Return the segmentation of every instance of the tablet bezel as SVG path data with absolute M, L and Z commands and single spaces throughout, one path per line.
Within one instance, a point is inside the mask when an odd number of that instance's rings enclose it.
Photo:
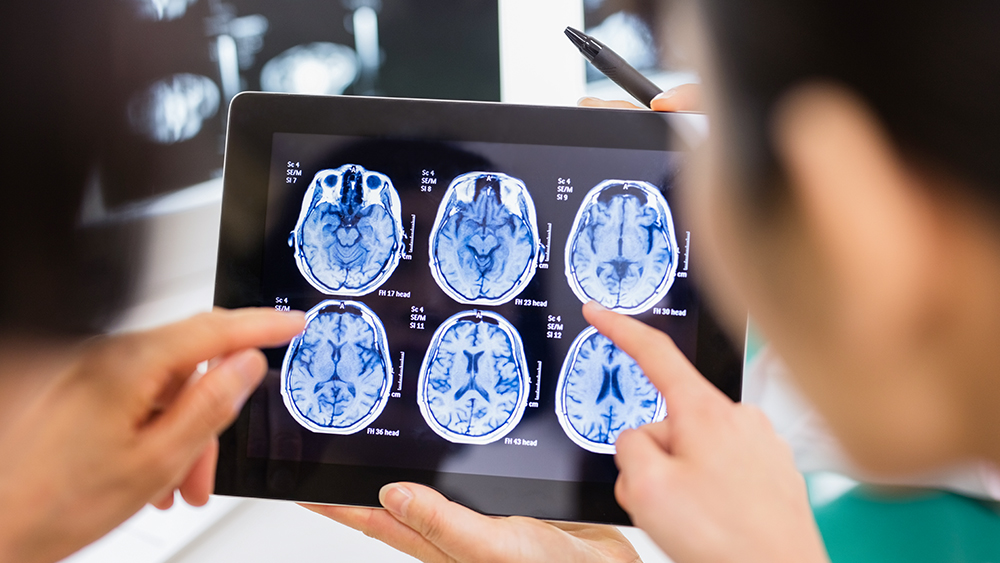
M 677 150 L 674 130 L 680 117 L 641 111 L 528 106 L 492 103 L 351 97 L 321 97 L 278 94 L 242 93 L 232 101 L 226 151 L 223 200 L 214 305 L 227 308 L 274 305 L 264 303 L 261 288 L 265 220 L 273 134 L 278 132 L 384 138 L 399 138 L 670 151 Z M 249 407 L 245 407 L 236 421 L 221 437 L 215 490 L 218 494 L 378 507 L 378 490 L 387 482 L 410 481 L 428 484 L 453 499 L 483 513 L 499 515 L 517 514 L 548 519 L 629 524 L 628 516 L 616 503 L 612 483 L 573 482 L 462 474 L 395 468 L 352 466 L 251 458 L 247 456 Z M 699 319 L 695 366 L 735 401 L 742 395 L 743 338 L 735 348 L 703 305 Z

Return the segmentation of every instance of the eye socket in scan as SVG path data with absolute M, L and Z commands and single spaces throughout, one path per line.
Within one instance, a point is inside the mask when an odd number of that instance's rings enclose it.
M 450 184 L 439 207 L 430 236 L 430 266 L 433 277 L 441 289 L 454 300 L 462 304 L 495 306 L 508 302 L 523 290 L 534 276 L 541 248 L 534 204 L 522 180 L 504 174 L 492 172 L 471 172 L 457 177 Z
M 313 432 L 332 434 L 352 434 L 370 425 L 382 412 L 391 392 L 392 371 L 384 325 L 371 309 L 359 302 L 327 300 L 308 311 L 306 329 L 290 343 L 282 365 L 281 378 L 281 392 L 286 408 L 297 422 Z
M 450 442 L 466 444 L 488 444 L 505 436 L 520 422 L 527 404 L 528 376 L 521 339 L 514 327 L 500 315 L 487 311 L 465 311 L 449 318 L 435 331 L 420 370 L 418 382 L 418 405 L 425 420 L 433 431 Z
M 638 181 L 606 180 L 590 190 L 582 202 L 571 229 L 565 251 L 566 276 L 571 289 L 582 302 L 593 300 L 609 309 L 626 314 L 640 314 L 655 306 L 668 292 L 675 278 L 678 259 L 678 250 L 672 217 L 668 204 L 658 188 L 650 183 Z
M 663 398 L 634 361 L 593 327 L 588 327 L 574 340 L 562 367 L 556 389 L 556 412 L 559 422 L 567 436 L 580 447 L 596 453 L 615 454 L 615 441 L 622 431 L 661 420 L 667 415 Z
M 316 174 L 304 196 L 298 221 L 289 238 L 299 270 L 308 282 L 318 290 L 328 295 L 359 296 L 372 292 L 385 282 L 398 265 L 403 249 L 403 231 L 399 196 L 390 179 L 384 175 L 354 164 L 347 164 L 335 169 L 322 170 Z

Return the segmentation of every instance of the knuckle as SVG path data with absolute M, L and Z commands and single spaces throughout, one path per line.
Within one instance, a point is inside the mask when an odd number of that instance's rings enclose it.
M 691 410 L 684 412 L 692 418 L 702 423 L 718 421 L 723 418 L 722 414 L 711 401 L 700 400 L 690 402 L 686 407 Z
M 172 483 L 175 475 L 178 471 L 179 461 L 175 448 L 162 447 L 147 447 L 142 458 L 141 468 L 141 472 L 135 472 L 134 475 L 142 475 L 144 479 L 158 487 Z
M 228 313 L 214 311 L 199 313 L 176 325 L 174 335 L 190 343 L 217 343 L 228 344 Z
M 637 430 L 630 429 L 622 432 L 615 441 L 616 455 L 621 459 L 631 459 L 636 451 L 636 447 L 640 437 Z
M 631 481 L 631 477 L 622 472 L 616 482 L 614 488 L 615 497 L 624 509 L 630 509 L 633 505 L 633 497 L 630 485 Z
M 220 339 L 226 336 L 226 323 L 223 315 L 218 313 L 211 313 L 205 312 L 199 314 L 192 318 L 189 329 L 197 339 L 202 341 Z
M 650 491 L 650 486 L 658 481 L 663 477 L 660 473 L 661 467 L 657 464 L 650 463 L 639 467 L 632 481 L 634 482 L 638 490 Z
M 360 520 L 359 525 L 355 528 L 360 530 L 364 535 L 379 541 L 385 541 L 385 534 L 384 534 L 376 519 L 376 515 L 374 511 L 369 511 Z
M 193 326 L 204 327 L 210 327 L 220 322 L 227 314 L 227 313 L 216 311 L 212 311 L 210 312 L 199 312 L 188 319 L 187 323 Z
M 233 414 L 235 401 L 231 394 L 215 377 L 205 382 L 198 391 L 199 395 L 199 402 L 197 409 L 198 422 L 202 429 L 213 432 L 226 422 Z
M 124 360 L 140 360 L 149 353 L 148 351 L 149 345 L 140 333 L 111 337 L 99 344 L 97 353 L 102 363 L 118 363 Z

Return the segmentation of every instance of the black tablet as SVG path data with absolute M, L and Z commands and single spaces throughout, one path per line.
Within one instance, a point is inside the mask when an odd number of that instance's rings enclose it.
M 676 204 L 674 181 L 686 152 L 672 140 L 675 116 L 640 111 L 518 106 L 506 104 L 244 93 L 235 98 L 230 111 L 215 303 L 222 307 L 264 306 L 307 311 L 308 326 L 289 346 L 265 351 L 271 367 L 265 380 L 221 439 L 216 491 L 221 494 L 377 507 L 380 486 L 402 480 L 428 484 L 452 499 L 484 513 L 609 523 L 629 523 L 613 495 L 615 439 L 622 430 L 664 418 L 664 401 L 633 361 L 585 322 L 580 306 L 591 299 L 666 331 L 709 380 L 735 400 L 740 398 L 743 349 L 730 345 L 698 296 L 699 236 Z

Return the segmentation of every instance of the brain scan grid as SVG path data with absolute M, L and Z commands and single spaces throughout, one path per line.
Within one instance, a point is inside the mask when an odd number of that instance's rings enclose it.
M 290 343 L 283 362 L 281 374 L 281 391 L 286 408 L 296 421 L 313 432 L 333 434 L 352 434 L 366 427 L 380 415 L 389 397 L 392 377 L 386 334 L 381 321 L 366 305 L 357 302 L 327 300 L 308 311 L 306 329 Z
M 534 276 L 541 247 L 533 202 L 522 180 L 498 173 L 473 172 L 459 176 L 452 181 L 440 205 L 430 236 L 430 268 L 435 281 L 446 294 L 459 303 L 479 305 L 499 305 L 509 301 L 524 289 Z
M 437 434 L 453 443 L 484 444 L 494 442 L 509 433 L 520 421 L 527 403 L 528 377 L 521 339 L 514 327 L 500 315 L 486 311 L 466 311 L 448 318 L 434 334 L 420 370 L 418 382 L 418 403 L 424 419 Z
M 666 295 L 674 279 L 678 260 L 678 251 L 670 209 L 660 190 L 648 182 L 607 180 L 596 186 L 585 196 L 571 229 L 565 251 L 566 277 L 574 293 L 583 302 L 593 300 L 612 310 L 627 314 L 638 314 L 649 310 Z
M 662 420 L 666 414 L 664 402 L 660 394 L 633 360 L 592 327 L 588 327 L 574 341 L 563 365 L 556 388 L 556 414 L 561 426 L 569 438 L 582 448 L 598 453 L 614 454 L 616 438 L 623 430 Z
M 432 281 L 454 302 L 476 306 L 447 318 L 431 335 L 417 377 L 416 401 L 421 417 L 435 434 L 454 444 L 485 445 L 504 439 L 521 421 L 529 402 L 530 376 L 519 329 L 497 312 L 482 309 L 508 304 L 531 283 L 543 251 L 534 204 L 523 180 L 497 172 L 468 172 L 455 177 L 442 197 L 427 241 Z M 307 282 L 322 293 L 341 297 L 324 301 L 308 312 L 306 329 L 288 347 L 281 370 L 281 393 L 288 411 L 300 425 L 315 433 L 351 435 L 370 426 L 392 398 L 403 392 L 402 383 L 395 394 L 386 328 L 372 309 L 359 301 L 340 300 L 371 294 L 390 278 L 404 254 L 401 200 L 390 178 L 355 163 L 318 171 L 302 199 L 298 220 L 289 238 L 298 269 Z M 607 308 L 626 314 L 641 314 L 663 300 L 673 283 L 678 266 L 678 248 L 670 209 L 659 188 L 645 181 L 604 179 L 586 193 L 573 218 L 565 249 L 565 276 L 571 290 L 582 301 L 595 300 Z M 580 448 L 598 454 L 613 454 L 621 431 L 661 420 L 667 415 L 664 400 L 636 363 L 593 327 L 587 327 L 574 339 L 562 363 L 555 389 L 555 417 L 566 436 Z
M 399 196 L 389 177 L 353 164 L 347 164 L 339 168 L 323 170 L 317 173 L 304 196 L 298 221 L 289 239 L 289 245 L 293 247 L 298 268 L 307 281 L 318 290 L 329 295 L 359 296 L 372 292 L 385 282 L 398 265 L 403 249 L 403 231 Z

